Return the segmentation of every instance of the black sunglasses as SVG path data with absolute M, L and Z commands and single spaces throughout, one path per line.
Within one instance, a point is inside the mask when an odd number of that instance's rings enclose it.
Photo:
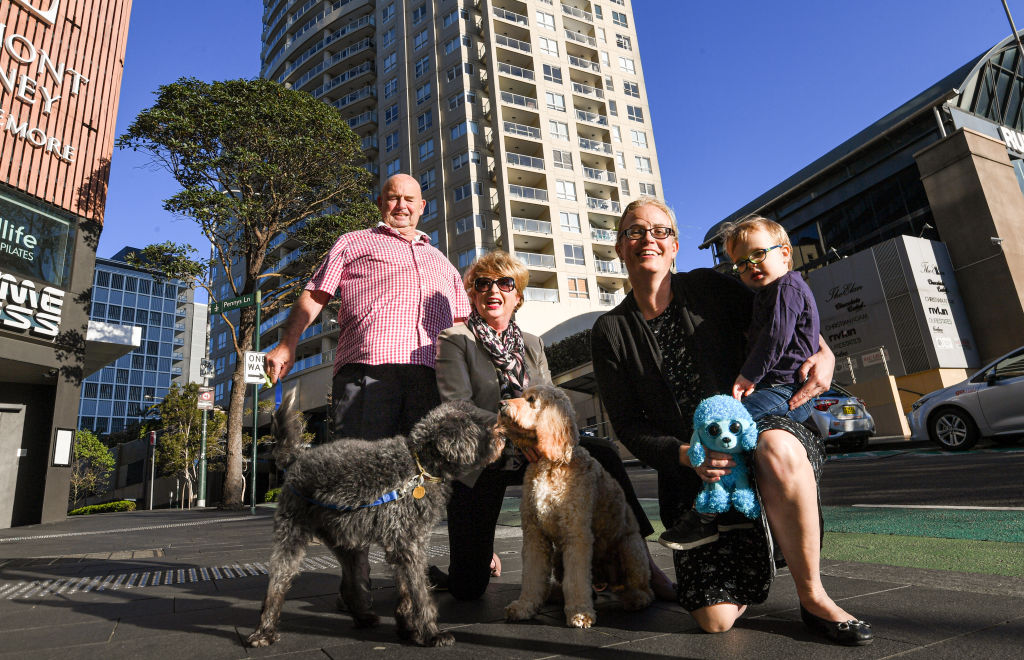
M 496 284 L 499 290 L 505 292 L 510 292 L 516 289 L 515 281 L 513 277 L 502 277 L 495 279 L 484 277 L 479 277 L 474 280 L 474 289 L 481 293 L 490 291 L 493 284 Z

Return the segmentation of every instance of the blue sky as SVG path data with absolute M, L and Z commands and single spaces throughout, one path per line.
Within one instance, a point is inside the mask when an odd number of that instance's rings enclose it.
M 680 269 L 711 265 L 709 252 L 695 249 L 710 226 L 1011 34 L 1000 0 L 859 0 L 855 2 L 808 0 L 701 2 L 687 0 L 632 0 L 664 190 L 660 191 L 678 214 L 680 229 Z M 117 123 L 120 133 L 138 112 L 152 103 L 155 89 L 186 75 L 210 81 L 258 75 L 262 4 L 256 0 L 178 0 L 174 3 L 134 0 Z M 115 151 L 99 257 L 109 257 L 126 244 L 138 246 L 170 240 L 202 246 L 202 239 L 191 222 L 174 218 L 162 209 L 162 201 L 177 191 L 169 176 L 148 166 L 144 155 Z M 1009 0 L 1019 27 L 1024 27 L 1024 0 Z

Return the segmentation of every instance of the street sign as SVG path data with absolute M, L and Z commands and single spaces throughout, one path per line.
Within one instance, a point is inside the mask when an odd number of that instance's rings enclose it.
M 230 311 L 247 307 L 253 305 L 256 301 L 255 294 L 251 293 L 239 297 L 217 302 L 211 302 L 209 308 L 209 314 L 215 314 Z
M 197 408 L 200 410 L 212 410 L 214 407 L 213 388 L 207 387 L 200 387 L 198 393 Z
M 266 380 L 265 367 L 265 363 L 266 353 L 251 351 L 245 351 L 245 361 L 244 384 L 265 384 Z

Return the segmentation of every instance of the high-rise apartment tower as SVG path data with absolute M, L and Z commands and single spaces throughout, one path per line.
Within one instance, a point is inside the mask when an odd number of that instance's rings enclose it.
M 461 270 L 487 250 L 499 248 L 514 252 L 531 270 L 519 321 L 525 329 L 554 340 L 591 325 L 594 315 L 621 301 L 628 282 L 614 251 L 615 225 L 623 205 L 641 195 L 663 195 L 632 10 L 628 0 L 376 0 L 265 0 L 261 75 L 310 93 L 339 109 L 362 139 L 368 167 L 382 182 L 393 173 L 408 172 L 420 180 L 428 206 L 419 226 Z

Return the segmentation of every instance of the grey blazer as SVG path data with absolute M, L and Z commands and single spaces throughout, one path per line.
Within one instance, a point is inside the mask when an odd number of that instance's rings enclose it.
M 438 338 L 438 353 L 435 367 L 438 387 L 442 401 L 460 399 L 470 401 L 477 409 L 478 421 L 485 425 L 492 425 L 496 422 L 500 393 L 497 371 L 485 349 L 480 345 L 472 331 L 463 322 L 441 332 Z M 543 347 L 543 341 L 537 336 L 523 332 L 526 364 L 530 385 L 551 384 L 551 377 Z M 459 480 L 472 488 L 480 472 L 463 475 Z

